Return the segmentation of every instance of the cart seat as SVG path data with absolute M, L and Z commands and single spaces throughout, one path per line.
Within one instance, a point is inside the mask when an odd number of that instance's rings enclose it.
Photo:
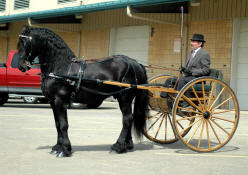
M 214 69 L 210 69 L 210 72 L 209 77 L 212 77 L 222 80 L 222 75 L 221 70 Z M 202 91 L 202 84 L 195 84 L 194 87 L 196 91 Z M 204 90 L 207 92 L 211 90 L 211 85 L 204 85 Z

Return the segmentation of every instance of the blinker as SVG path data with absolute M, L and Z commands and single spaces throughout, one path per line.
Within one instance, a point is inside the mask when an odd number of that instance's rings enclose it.
M 19 35 L 19 37 L 25 38 L 29 38 L 27 39 L 32 40 L 32 37 L 31 36 Z

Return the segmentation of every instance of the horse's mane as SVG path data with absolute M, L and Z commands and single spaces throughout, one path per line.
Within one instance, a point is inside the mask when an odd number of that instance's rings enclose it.
M 43 38 L 49 42 L 53 43 L 53 46 L 59 48 L 57 49 L 62 49 L 69 48 L 68 46 L 62 38 L 58 35 L 52 31 L 48 29 L 44 28 L 31 28 L 31 32 L 34 34 L 37 34 L 41 36 L 41 38 Z
M 68 66 L 71 61 L 71 59 L 76 57 L 72 50 L 69 47 L 61 37 L 52 31 L 48 29 L 44 28 L 39 28 L 25 27 L 21 33 L 23 35 L 34 35 L 39 37 L 41 42 L 43 43 L 39 43 L 37 43 L 42 45 L 42 44 L 46 45 L 46 50 L 43 50 L 44 55 L 44 59 L 48 59 L 53 62 L 52 69 L 57 72 L 61 72 L 66 71 Z

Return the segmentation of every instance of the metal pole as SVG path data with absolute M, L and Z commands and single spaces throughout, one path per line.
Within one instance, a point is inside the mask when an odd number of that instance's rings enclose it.
M 183 32 L 184 18 L 184 9 L 182 5 L 181 8 L 181 34 L 180 32 L 181 36 L 181 68 L 182 66 L 183 53 L 182 48 L 183 50 Z

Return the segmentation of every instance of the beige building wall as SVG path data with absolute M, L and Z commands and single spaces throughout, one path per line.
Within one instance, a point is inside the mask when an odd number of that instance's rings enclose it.
M 216 20 L 229 19 L 248 17 L 248 1 L 246 0 L 199 0 L 201 5 L 196 7 L 190 6 L 189 10 L 190 12 L 188 17 L 189 21 L 193 21 L 212 20 Z
M 82 31 L 81 36 L 81 52 L 80 50 L 81 55 L 80 56 L 87 59 L 92 59 L 105 57 L 109 56 L 109 52 L 110 34 L 110 29 L 103 29 L 101 30 L 92 30 Z
M 7 40 L 6 39 L 8 38 L 4 37 L 0 37 L 0 63 L 5 62 L 6 58 L 6 54 L 7 44 Z
M 180 39 L 180 25 L 160 24 L 161 25 L 156 24 L 151 26 L 153 29 L 154 33 L 150 35 L 149 44 L 149 64 L 163 66 L 167 68 L 177 69 L 180 67 L 181 61 L 181 53 L 175 52 L 174 51 L 174 40 L 176 39 Z M 176 75 L 179 73 L 176 71 L 165 70 L 155 69 L 149 69 L 147 70 L 148 74 L 148 78 L 159 74 L 163 74 Z
M 74 52 L 75 56 L 78 56 L 79 54 L 79 45 L 80 39 L 79 41 L 80 33 L 78 32 L 56 32 L 66 43 L 70 49 Z

